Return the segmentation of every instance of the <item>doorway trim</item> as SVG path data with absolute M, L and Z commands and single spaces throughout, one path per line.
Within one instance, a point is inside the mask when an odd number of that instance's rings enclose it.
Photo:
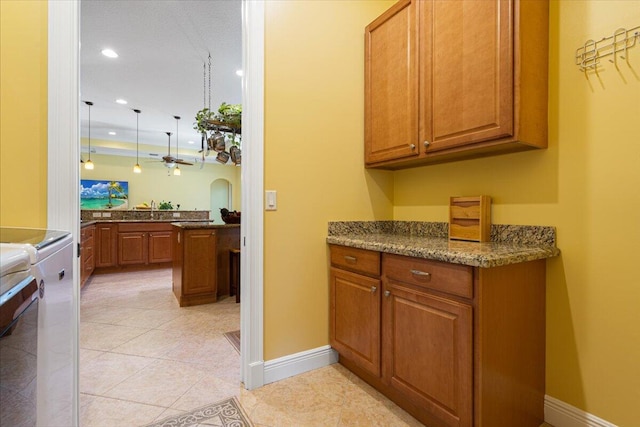
M 243 0 L 243 65 L 244 69 L 243 90 L 243 141 L 247 143 L 243 148 L 243 161 L 241 173 L 242 203 L 242 211 L 246 212 L 241 223 L 241 246 L 245 262 L 241 262 L 241 285 L 242 291 L 241 314 L 241 378 L 248 390 L 264 386 L 263 325 L 263 260 L 264 220 L 263 216 L 264 172 L 264 35 L 265 5 L 263 1 Z

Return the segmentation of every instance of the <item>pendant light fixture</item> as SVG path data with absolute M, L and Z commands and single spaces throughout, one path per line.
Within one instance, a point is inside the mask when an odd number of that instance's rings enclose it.
M 91 160 L 91 132 L 90 134 L 91 126 L 91 118 L 90 113 L 91 107 L 94 103 L 89 101 L 84 101 L 85 104 L 89 107 L 88 120 L 88 159 L 85 163 L 84 161 L 84 166 L 86 170 L 92 170 L 94 169 L 94 165 L 92 161 Z
M 136 114 L 136 163 L 134 167 L 133 168 L 133 172 L 138 174 L 142 172 L 142 170 L 139 164 L 139 115 L 141 111 L 142 110 L 134 109 L 133 110 Z
M 180 118 L 180 116 L 173 116 L 176 120 L 176 159 L 179 159 L 178 146 L 178 140 L 179 136 L 178 131 L 178 126 Z M 181 171 L 178 165 L 177 164 L 174 170 L 174 176 L 179 176 L 181 175 Z

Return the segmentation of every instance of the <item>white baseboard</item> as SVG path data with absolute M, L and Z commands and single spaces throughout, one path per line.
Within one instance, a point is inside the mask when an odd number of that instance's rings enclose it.
M 277 381 L 338 362 L 338 353 L 328 345 L 297 353 L 268 361 L 264 362 L 264 384 L 268 384 Z
M 594 415 L 588 413 L 553 397 L 545 395 L 544 415 L 545 421 L 555 427 L 617 427 L 616 425 L 606 421 Z

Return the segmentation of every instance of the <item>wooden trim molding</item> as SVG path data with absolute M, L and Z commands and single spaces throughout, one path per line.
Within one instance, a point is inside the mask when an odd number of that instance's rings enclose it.
M 264 384 L 268 384 L 274 382 L 296 375 L 333 364 L 338 362 L 338 353 L 328 345 L 320 347 L 268 361 L 264 363 Z
M 617 427 L 616 425 L 584 411 L 558 399 L 545 395 L 544 417 L 545 422 L 557 427 Z

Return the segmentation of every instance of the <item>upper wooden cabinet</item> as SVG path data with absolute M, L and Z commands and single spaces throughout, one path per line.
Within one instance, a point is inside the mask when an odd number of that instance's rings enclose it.
M 366 27 L 365 35 L 365 162 L 367 166 L 393 169 L 532 148 L 547 148 L 548 1 L 543 0 L 497 0 L 475 1 L 447 0 L 402 0 Z

